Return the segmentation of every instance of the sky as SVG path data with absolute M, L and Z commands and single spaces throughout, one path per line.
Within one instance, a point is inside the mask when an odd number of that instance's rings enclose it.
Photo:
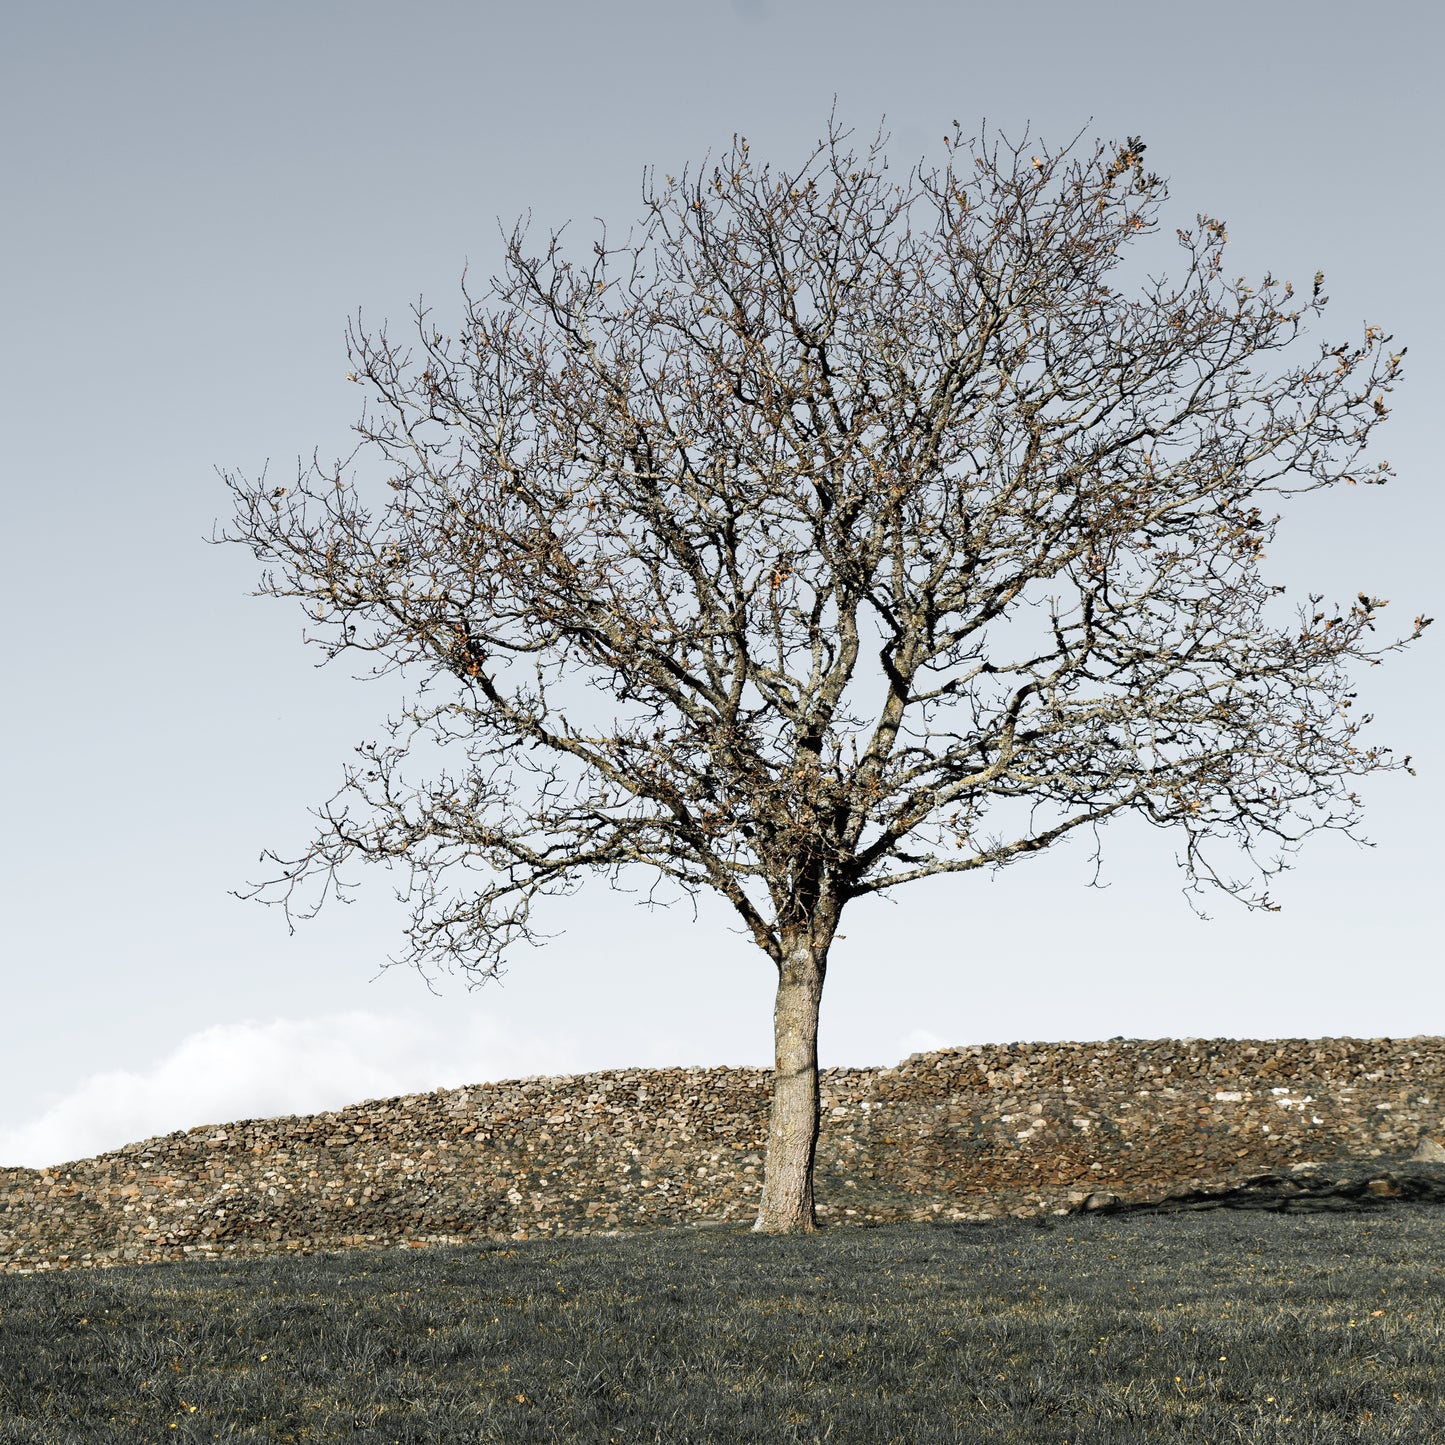
M 237 899 L 265 848 L 297 851 L 355 744 L 373 735 L 397 696 L 304 648 L 295 605 L 258 597 L 250 554 L 205 542 L 230 511 L 216 468 L 293 470 L 298 457 L 345 452 L 360 393 L 345 381 L 347 317 L 403 322 L 416 298 L 455 316 L 462 268 L 490 275 L 500 259 L 500 222 L 623 228 L 637 216 L 644 167 L 674 172 L 745 134 L 756 158 L 797 165 L 836 112 L 866 134 L 885 118 L 895 158 L 939 160 L 952 121 L 1045 139 L 1142 136 L 1171 190 L 1166 226 L 1204 211 L 1227 220 L 1237 274 L 1326 275 L 1331 311 L 1319 334 L 1351 339 L 1370 320 L 1410 349 L 1380 450 L 1399 472 L 1388 488 L 1333 492 L 1288 508 L 1267 568 L 1294 593 L 1387 596 L 1395 625 L 1445 606 L 1439 554 L 1445 509 L 1434 436 L 1445 374 L 1440 253 L 1445 102 L 1436 71 L 1445 25 L 1435 3 L 1213 3 L 999 4 L 783 0 L 450 3 L 9 0 L 0 13 L 0 497 L 5 556 L 0 754 L 9 822 L 0 849 L 0 1165 L 42 1167 L 176 1129 L 493 1079 L 631 1066 L 769 1063 L 772 967 L 718 904 L 650 911 L 598 880 L 541 920 L 557 937 L 484 989 L 383 967 L 403 921 L 384 874 L 363 877 L 359 899 L 289 933 L 277 912 Z M 1436 632 L 1359 680 L 1374 740 L 1414 755 L 1417 773 L 1364 780 L 1369 849 L 1322 836 L 1273 890 L 1282 911 L 1263 915 L 1219 898 L 1200 922 L 1183 901 L 1171 838 L 1124 824 L 1105 832 L 1103 888 L 1091 888 L 1087 846 L 1062 847 L 1003 874 L 937 880 L 852 906 L 831 959 L 819 1041 L 823 1065 L 892 1064 L 916 1050 L 1019 1039 L 1442 1035 L 1442 638 Z

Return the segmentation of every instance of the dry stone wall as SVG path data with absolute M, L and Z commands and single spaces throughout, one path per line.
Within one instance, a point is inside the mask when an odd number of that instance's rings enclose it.
M 754 1215 L 762 1177 L 770 1073 L 764 1069 L 635 1070 L 517 1081 L 361 1103 L 335 1112 L 191 1129 L 48 1170 L 0 1169 L 0 1270 L 21 1271 L 171 1259 L 525 1238 L 658 1226 L 742 1222 Z M 949 1220 L 1049 1213 L 1077 1206 L 1093 1191 L 1142 1200 L 1180 1189 L 1212 1187 L 1304 1163 L 1409 1153 L 1423 1136 L 1445 1139 L 1445 1038 L 1398 1039 L 1170 1040 L 977 1046 L 914 1056 L 896 1068 L 824 1071 L 816 1192 L 823 1221 Z

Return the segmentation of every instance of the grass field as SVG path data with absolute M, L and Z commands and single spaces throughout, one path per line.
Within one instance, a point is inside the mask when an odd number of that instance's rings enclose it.
M 1403 1206 L 1368 1216 L 1212 1213 L 832 1229 L 810 1238 L 761 1238 L 734 1227 L 430 1251 L 398 1251 L 0 1277 L 0 1442 L 258 1441 L 453 1442 L 903 1442 L 1212 1442 L 1445 1441 L 1445 1210 Z

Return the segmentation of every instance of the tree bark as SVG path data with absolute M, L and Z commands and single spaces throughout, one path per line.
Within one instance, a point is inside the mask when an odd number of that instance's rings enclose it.
M 810 1232 L 816 1229 L 813 1194 L 813 1169 L 820 1122 L 817 1052 L 819 1007 L 825 971 L 825 953 L 806 941 L 787 948 L 780 971 L 775 1007 L 775 1071 L 763 1190 L 755 1231 L 765 1233 Z

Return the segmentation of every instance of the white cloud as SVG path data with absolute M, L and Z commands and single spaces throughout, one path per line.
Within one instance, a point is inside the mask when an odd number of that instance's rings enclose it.
M 516 1034 L 479 1017 L 462 1017 L 445 1028 L 427 1028 L 410 1019 L 350 1011 L 326 1017 L 217 1025 L 188 1036 L 168 1055 L 144 1069 L 94 1073 L 33 1119 L 0 1130 L 0 1165 L 37 1168 L 86 1157 L 170 1131 L 244 1119 L 317 1112 L 369 1099 L 541 1073 L 581 1072 L 572 1042 Z
M 905 1059 L 913 1054 L 932 1052 L 953 1047 L 953 1042 L 925 1029 L 915 1028 L 902 1038 L 900 1058 Z

